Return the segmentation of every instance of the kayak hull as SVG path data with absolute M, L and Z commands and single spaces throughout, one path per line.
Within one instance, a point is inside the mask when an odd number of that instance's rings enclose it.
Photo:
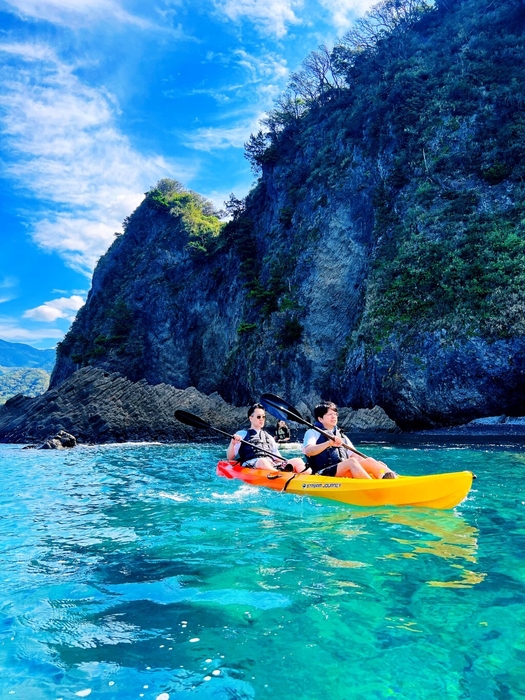
M 232 479 L 238 479 L 250 485 L 266 487 L 274 490 L 332 500 L 347 504 L 361 506 L 406 506 L 448 509 L 455 507 L 467 496 L 472 484 L 473 474 L 467 471 L 411 477 L 407 476 L 396 479 L 380 480 L 357 479 L 304 475 L 296 475 L 285 472 L 272 472 L 242 467 L 236 462 L 220 461 L 217 466 L 217 474 Z

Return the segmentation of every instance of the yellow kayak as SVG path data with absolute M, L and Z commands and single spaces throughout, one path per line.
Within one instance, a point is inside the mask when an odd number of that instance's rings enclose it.
M 293 474 L 286 472 L 273 472 L 241 467 L 237 462 L 220 461 L 217 466 L 217 474 L 231 479 L 235 478 L 254 486 L 261 486 L 298 495 L 304 495 L 329 499 L 347 504 L 362 506 L 408 506 L 447 509 L 455 507 L 466 497 L 472 485 L 473 475 L 470 471 L 455 472 L 422 476 L 407 476 L 396 479 L 380 480 L 356 479 Z

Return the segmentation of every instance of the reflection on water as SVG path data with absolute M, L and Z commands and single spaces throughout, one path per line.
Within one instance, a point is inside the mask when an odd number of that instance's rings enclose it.
M 403 545 L 404 551 L 390 553 L 385 555 L 385 559 L 413 559 L 423 555 L 433 555 L 450 561 L 454 576 L 460 576 L 460 580 L 450 580 L 447 575 L 446 580 L 427 580 L 428 585 L 454 588 L 464 588 L 481 583 L 487 574 L 480 572 L 475 572 L 457 561 L 462 559 L 472 565 L 477 564 L 478 534 L 477 528 L 468 524 L 462 516 L 454 512 L 438 511 L 430 513 L 425 511 L 397 509 L 377 516 L 389 523 L 413 530 L 413 537 L 393 538 L 398 544 Z M 431 536 L 423 539 L 419 537 L 419 533 Z

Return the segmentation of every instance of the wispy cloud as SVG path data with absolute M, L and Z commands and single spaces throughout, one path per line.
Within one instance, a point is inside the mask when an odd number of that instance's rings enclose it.
M 57 328 L 48 328 L 44 327 L 37 329 L 30 329 L 20 326 L 16 320 L 10 317 L 0 316 L 0 338 L 13 342 L 41 342 L 48 339 L 55 340 L 59 340 L 63 338 L 64 332 Z
M 23 315 L 24 318 L 28 318 L 34 320 L 48 323 L 53 322 L 60 318 L 70 321 L 74 320 L 77 311 L 84 305 L 85 301 L 81 296 L 74 295 L 68 298 L 63 297 L 48 301 L 41 305 L 35 308 L 27 310 Z
M 98 258 L 107 249 L 115 231 L 121 230 L 121 222 L 142 200 L 144 191 L 162 176 L 174 176 L 182 180 L 190 179 L 193 171 L 154 155 L 146 156 L 137 151 L 117 126 L 118 106 L 114 97 L 104 89 L 88 86 L 77 77 L 74 66 L 61 61 L 50 47 L 42 44 L 0 43 L 0 51 L 9 58 L 0 74 L 2 89 L 0 97 L 0 128 L 8 142 L 13 158 L 6 164 L 5 173 L 29 194 L 48 204 L 48 211 L 33 223 L 33 238 L 43 249 L 56 252 L 73 268 L 89 276 Z
M 2 278 L 0 278 L 0 303 L 4 303 L 12 300 L 17 298 L 17 294 L 13 290 L 18 286 L 19 280 L 12 276 L 5 276 Z
M 274 35 L 279 38 L 285 36 L 288 30 L 288 24 L 299 24 L 300 20 L 295 13 L 294 9 L 301 8 L 303 4 L 302 0 L 215 0 L 215 6 L 224 16 L 233 21 L 246 20 L 252 22 L 259 32 L 266 35 Z
M 147 28 L 151 26 L 150 22 L 126 11 L 120 3 L 112 0 L 64 0 L 3 0 L 9 7 L 22 18 L 33 18 L 73 28 L 96 22 L 109 20 L 127 24 L 135 25 L 141 28 Z
M 256 56 L 243 49 L 236 49 L 230 54 L 208 54 L 207 60 L 222 63 L 241 72 L 245 79 L 220 89 L 232 95 L 231 102 L 235 98 L 242 107 L 236 112 L 232 109 L 221 114 L 221 118 L 227 125 L 198 127 L 184 134 L 181 139 L 186 146 L 196 150 L 209 152 L 229 148 L 242 148 L 251 133 L 260 129 L 259 123 L 266 111 L 270 109 L 275 99 L 284 88 L 289 74 L 286 59 L 266 53 Z M 211 95 L 217 99 L 216 95 Z
M 258 118 L 251 119 L 232 127 L 201 127 L 187 134 L 182 138 L 185 145 L 196 150 L 211 152 L 217 150 L 229 148 L 242 148 L 244 144 L 248 139 L 250 134 L 258 129 Z
M 339 31 L 347 31 L 358 16 L 365 14 L 371 7 L 379 2 L 379 0 L 318 0 L 319 4 L 331 13 L 333 26 Z

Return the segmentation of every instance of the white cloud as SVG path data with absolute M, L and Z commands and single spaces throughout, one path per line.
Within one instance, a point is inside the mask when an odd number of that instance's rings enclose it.
M 327 9 L 332 14 L 332 22 L 338 31 L 347 31 L 358 16 L 365 14 L 370 8 L 379 2 L 379 0 L 318 0 L 320 5 Z
M 0 338 L 13 342 L 39 342 L 48 339 L 61 340 L 64 336 L 64 332 L 57 328 L 49 328 L 31 329 L 20 327 L 14 319 L 7 317 L 0 317 Z
M 185 135 L 184 140 L 185 145 L 196 150 L 211 152 L 211 151 L 229 148 L 242 148 L 244 144 L 248 139 L 251 133 L 258 130 L 258 118 L 243 122 L 233 127 L 203 127 Z
M 302 0 L 215 0 L 215 7 L 230 20 L 235 21 L 246 19 L 252 22 L 260 33 L 274 36 L 281 38 L 287 34 L 287 24 L 299 24 L 300 20 L 294 12 L 294 8 L 300 8 L 303 4 Z
M 10 276 L 6 276 L 0 279 L 0 303 L 4 303 L 10 301 L 17 298 L 17 294 L 10 290 L 18 286 L 19 282 L 17 278 Z
M 0 51 L 12 59 L 0 74 L 3 83 L 0 95 L 0 128 L 10 148 L 12 160 L 5 165 L 5 172 L 24 190 L 49 204 L 48 211 L 34 226 L 32 233 L 35 241 L 44 249 L 58 253 L 71 267 L 90 276 L 93 266 L 112 240 L 114 232 L 121 229 L 121 222 L 142 200 L 144 191 L 162 177 L 170 176 L 183 180 L 191 179 L 192 170 L 170 163 L 160 156 L 146 156 L 135 150 L 126 136 L 119 131 L 116 121 L 118 110 L 115 98 L 102 88 L 94 88 L 83 83 L 75 73 L 75 67 L 60 61 L 49 47 L 39 44 L 0 44 Z
M 11 7 L 20 17 L 44 20 L 56 24 L 64 25 L 70 28 L 82 26 L 99 21 L 117 21 L 121 23 L 136 25 L 141 28 L 146 28 L 151 25 L 148 21 L 131 14 L 124 10 L 121 4 L 112 0 L 4 0 L 4 3 Z
M 19 284 L 19 280 L 15 277 L 11 276 L 6 276 L 0 279 L 0 289 L 7 289 L 15 287 Z
M 52 300 L 32 309 L 27 310 L 23 315 L 24 318 L 28 318 L 37 321 L 48 322 L 53 322 L 60 318 L 66 319 L 73 322 L 77 312 L 84 304 L 85 300 L 81 296 L 74 295 L 68 298 L 63 297 Z
M 229 126 L 208 126 L 195 129 L 182 136 L 183 144 L 196 150 L 209 152 L 229 148 L 242 148 L 250 134 L 259 130 L 261 120 L 272 106 L 274 101 L 284 88 L 289 72 L 285 59 L 268 54 L 255 56 L 242 49 L 237 49 L 229 55 L 221 54 L 209 54 L 208 60 L 240 67 L 246 77 L 242 82 L 221 89 L 232 93 L 243 102 L 243 109 L 237 113 L 231 112 L 221 114 L 221 118 L 228 121 Z

